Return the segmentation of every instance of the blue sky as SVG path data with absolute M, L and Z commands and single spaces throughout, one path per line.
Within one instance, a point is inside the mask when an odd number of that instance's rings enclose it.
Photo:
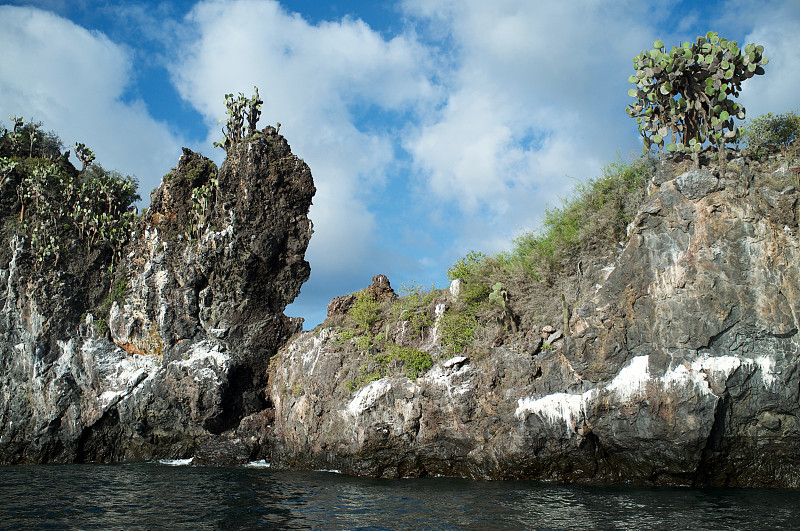
M 746 81 L 740 99 L 750 116 L 797 109 L 800 80 L 800 2 L 794 0 L 692 2 L 643 0 L 542 2 L 529 0 L 397 0 L 320 2 L 310 0 L 142 1 L 37 0 L 0 3 L 0 120 L 15 114 L 43 122 L 69 145 L 80 140 L 94 149 L 102 165 L 138 177 L 145 198 L 177 162 L 183 145 L 221 162 L 222 151 L 211 146 L 220 136 L 217 120 L 224 116 L 223 94 L 250 91 L 257 85 L 265 102 L 261 125 L 279 123 L 294 152 L 310 165 L 318 190 L 310 214 L 316 230 L 307 254 L 312 276 L 286 314 L 305 317 L 309 327 L 323 320 L 329 299 L 367 286 L 374 274 L 385 273 L 396 287 L 412 280 L 425 286 L 445 287 L 447 267 L 471 249 L 491 253 L 507 248 L 515 234 L 537 227 L 546 207 L 557 205 L 579 181 L 599 176 L 603 164 L 638 153 L 641 144 L 632 120 L 624 113 L 632 58 L 659 38 L 669 46 L 714 29 L 729 39 L 763 44 L 770 59 L 766 75 Z

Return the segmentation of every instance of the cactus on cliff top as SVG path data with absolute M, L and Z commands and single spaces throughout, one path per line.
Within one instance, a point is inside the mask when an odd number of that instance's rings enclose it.
M 726 144 L 738 140 L 742 133 L 734 124 L 733 119 L 745 119 L 745 108 L 731 99 L 738 96 L 743 81 L 755 75 L 762 75 L 768 60 L 761 45 L 747 44 L 742 50 L 736 41 L 730 41 L 709 30 L 705 36 L 698 36 L 695 43 L 685 42 L 667 51 L 662 41 L 654 41 L 652 49 L 641 52 L 633 61 L 636 73 L 629 77 L 629 82 L 636 86 L 627 93 L 637 101 L 627 106 L 626 111 L 637 123 L 646 151 L 655 146 L 660 150 L 691 153 L 696 157 L 706 140 L 722 151 Z
M 217 123 L 226 122 L 222 129 L 224 137 L 222 142 L 214 142 L 214 147 L 222 147 L 227 153 L 229 148 L 237 144 L 247 136 L 251 136 L 257 132 L 257 123 L 261 114 L 261 107 L 264 102 L 259 95 L 258 88 L 254 86 L 254 94 L 251 99 L 246 97 L 240 92 L 235 99 L 233 94 L 225 94 L 225 101 L 227 118 L 220 119 Z

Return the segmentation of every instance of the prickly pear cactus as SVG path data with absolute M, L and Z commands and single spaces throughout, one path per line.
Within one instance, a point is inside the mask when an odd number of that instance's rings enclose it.
M 646 151 L 655 145 L 660 151 L 698 153 L 707 140 L 722 150 L 726 144 L 738 140 L 741 135 L 740 129 L 734 125 L 733 118 L 745 119 L 745 108 L 731 99 L 738 96 L 743 81 L 755 75 L 762 75 L 769 59 L 763 55 L 764 46 L 748 44 L 741 50 L 736 42 L 720 37 L 717 33 L 709 31 L 705 36 L 698 36 L 695 43 L 686 42 L 667 51 L 662 41 L 654 41 L 652 49 L 643 52 L 633 59 L 635 72 L 628 80 L 636 86 L 627 93 L 637 100 L 626 108 L 626 112 L 636 120 Z

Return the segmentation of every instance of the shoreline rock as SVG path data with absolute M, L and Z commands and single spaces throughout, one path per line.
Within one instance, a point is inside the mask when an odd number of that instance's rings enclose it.
M 732 172 L 723 177 L 705 168 L 659 181 L 630 228 L 630 238 L 596 290 L 570 314 L 568 336 L 551 326 L 541 327 L 539 349 L 523 349 L 513 334 L 481 357 L 454 362 L 438 344 L 427 347 L 435 365 L 417 378 L 388 374 L 351 391 L 341 384 L 358 371 L 364 357 L 342 347 L 342 328 L 330 323 L 295 337 L 273 362 L 269 393 L 276 410 L 272 439 L 272 466 L 307 469 L 336 469 L 348 474 L 376 477 L 417 477 L 443 475 L 485 479 L 536 479 L 578 482 L 629 482 L 661 485 L 800 486 L 800 376 L 796 370 L 800 348 L 797 317 L 800 313 L 800 245 L 796 190 L 773 196 L 766 189 L 749 184 L 757 175 Z
M 282 310 L 298 295 L 311 270 L 303 257 L 313 229 L 307 215 L 315 189 L 309 168 L 271 127 L 234 145 L 219 170 L 210 160 L 185 149 L 178 164 L 153 193 L 150 209 L 140 218 L 112 285 L 123 287 L 109 306 L 106 334 L 102 316 L 91 313 L 99 303 L 75 311 L 65 307 L 58 293 L 27 290 L 32 272 L 25 262 L 22 245 L 13 241 L 9 262 L 0 264 L 0 275 L 4 286 L 0 322 L 0 463 L 77 462 L 189 458 L 198 453 L 228 461 L 230 452 L 212 446 L 224 433 L 238 428 L 242 420 L 270 408 L 264 393 L 268 361 L 290 336 L 300 330 L 302 321 L 285 317 Z M 75 278 L 67 289 L 80 292 L 87 276 Z M 254 440 L 240 437 L 238 456 Z M 90 267 L 104 268 L 108 265 L 98 262 Z

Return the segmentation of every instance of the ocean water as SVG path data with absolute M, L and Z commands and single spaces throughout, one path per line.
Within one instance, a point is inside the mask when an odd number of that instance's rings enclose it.
M 408 529 L 637 529 L 787 529 L 800 527 L 800 491 L 771 489 L 648 488 L 622 485 L 606 486 L 564 485 L 525 481 L 503 482 L 472 481 L 440 478 L 405 480 L 379 480 L 347 477 L 331 472 L 289 472 L 272 470 L 266 466 L 216 467 L 192 467 L 182 462 L 99 465 L 49 465 L 0 467 L 0 529 L 332 529 L 373 530 Z

